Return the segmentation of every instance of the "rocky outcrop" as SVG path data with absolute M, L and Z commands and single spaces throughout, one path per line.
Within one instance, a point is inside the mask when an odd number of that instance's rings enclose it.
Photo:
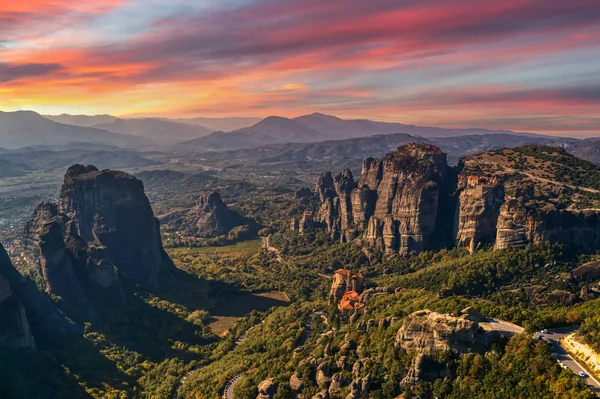
M 398 252 L 403 255 L 414 253 L 430 248 L 436 229 L 445 230 L 448 226 L 440 226 L 438 211 L 445 206 L 440 203 L 449 200 L 448 177 L 449 171 L 445 155 L 437 147 L 420 143 L 415 143 L 399 147 L 397 151 L 389 154 L 380 160 L 369 158 L 364 161 L 361 176 L 356 184 L 349 169 L 333 178 L 330 173 L 323 174 L 318 181 L 316 190 L 322 203 L 315 220 L 324 225 L 333 238 L 348 242 L 361 233 L 368 243 L 382 250 Z
M 272 377 L 261 382 L 258 386 L 258 394 L 257 399 L 271 399 L 276 392 L 277 388 L 277 386 L 274 381 Z
M 572 186 L 565 186 L 559 181 L 550 180 L 533 160 L 530 165 L 524 164 L 515 165 L 511 158 L 517 155 L 488 153 L 461 160 L 458 189 L 459 195 L 455 223 L 455 241 L 457 245 L 466 247 L 472 251 L 482 244 L 493 245 L 494 249 L 522 248 L 531 243 L 546 241 L 561 243 L 591 251 L 600 249 L 600 211 L 579 209 L 574 203 L 568 207 L 560 204 L 559 197 L 564 196 L 567 189 L 573 191 Z M 525 170 L 525 175 L 514 169 Z M 499 164 L 508 165 L 500 168 Z
M 587 282 L 600 280 L 600 261 L 593 261 L 595 262 L 590 262 L 577 267 L 577 268 L 573 269 L 571 273 L 574 278 L 580 281 L 585 281 Z
M 46 293 L 54 297 L 68 314 L 74 319 L 80 321 L 99 321 L 98 316 L 94 310 L 89 299 L 82 286 L 80 279 L 86 272 L 85 266 L 78 257 L 68 250 L 65 241 L 68 236 L 70 241 L 80 240 L 80 237 L 69 237 L 73 233 L 69 219 L 63 214 L 59 212 L 56 204 L 48 203 L 42 203 L 36 209 L 31 219 L 27 222 L 25 227 L 24 242 L 26 251 L 30 260 L 30 264 L 41 278 L 41 282 Z M 117 278 L 112 269 L 115 281 Z
M 451 351 L 461 354 L 481 351 L 486 343 L 485 334 L 479 327 L 478 323 L 471 320 L 467 317 L 456 317 L 427 310 L 422 310 L 410 314 L 405 320 L 396 337 L 396 344 L 408 352 L 424 354 L 431 354 L 436 352 Z
M 442 378 L 450 373 L 448 369 L 439 370 L 429 369 L 424 366 L 428 357 L 438 352 L 450 351 L 459 354 L 477 352 L 482 353 L 491 339 L 485 333 L 474 319 L 480 319 L 481 315 L 472 308 L 466 308 L 460 318 L 427 310 L 423 310 L 415 312 L 406 317 L 402 326 L 397 333 L 395 344 L 409 353 L 414 354 L 410 368 L 402 381 L 402 385 L 412 385 L 423 379 L 433 380 L 437 378 Z
M 40 277 L 43 287 L 72 318 L 80 322 L 86 321 L 99 322 L 100 318 L 94 309 L 92 296 L 100 296 L 122 305 L 126 303 L 119 277 L 119 273 L 145 289 L 160 289 L 166 280 L 171 277 L 174 265 L 164 250 L 161 242 L 158 222 L 155 218 L 140 181 L 126 173 L 114 171 L 100 171 L 92 166 L 73 165 L 66 173 L 58 204 L 44 203 L 39 205 L 25 227 L 24 244 L 27 261 Z
M 495 249 L 512 248 L 521 248 L 530 243 L 546 241 L 556 242 L 583 248 L 589 251 L 594 251 L 600 247 L 600 214 L 593 210 L 558 209 L 556 205 L 543 199 L 537 199 L 527 194 L 523 194 L 515 198 L 510 199 L 502 205 L 499 214 Z
M 0 275 L 0 347 L 5 346 L 16 348 L 25 348 L 36 349 L 35 340 L 29 324 L 25 308 L 21 300 L 13 294 L 8 280 Z
M 40 292 L 33 281 L 21 275 L 13 266 L 4 248 L 0 244 L 0 345 L 22 348 L 50 348 L 69 343 L 73 337 L 83 333 L 64 313 L 59 310 L 47 296 Z
M 187 234 L 205 238 L 214 237 L 227 234 L 233 228 L 244 224 L 244 219 L 237 213 L 229 209 L 222 199 L 218 192 L 214 192 L 200 197 L 197 204 L 192 208 L 180 211 L 174 211 L 159 217 L 159 221 L 167 227 L 167 230 L 173 230 L 182 231 Z

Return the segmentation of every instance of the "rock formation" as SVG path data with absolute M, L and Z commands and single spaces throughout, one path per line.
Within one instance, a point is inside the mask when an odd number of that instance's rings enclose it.
M 396 337 L 396 344 L 409 352 L 425 354 L 431 354 L 436 352 L 451 351 L 461 354 L 481 351 L 485 344 L 485 333 L 479 328 L 479 324 L 466 317 L 456 317 L 427 310 L 411 313 L 405 320 Z
M 257 399 L 271 399 L 276 392 L 277 388 L 277 386 L 274 381 L 273 378 L 268 378 L 260 383 L 258 386 L 258 394 Z
M 348 241 L 362 233 L 367 242 L 380 249 L 388 251 L 395 251 L 405 255 L 419 252 L 430 247 L 437 227 L 442 230 L 446 227 L 438 225 L 439 219 L 438 211 L 442 206 L 440 202 L 448 201 L 448 168 L 445 155 L 437 147 L 420 143 L 415 143 L 399 147 L 397 151 L 389 154 L 380 160 L 369 158 L 364 161 L 361 176 L 356 184 L 349 169 L 334 177 L 329 173 L 323 174 L 319 179 L 316 189 L 322 204 L 317 214 L 316 221 L 322 223 L 331 234 L 332 238 Z
M 68 343 L 73 337 L 83 333 L 64 313 L 59 310 L 49 298 L 40 292 L 33 281 L 21 275 L 13 266 L 4 248 L 0 244 L 0 345 L 22 348 L 49 348 Z
M 579 247 L 589 251 L 594 251 L 600 248 L 600 213 L 595 210 L 582 210 L 573 205 L 569 207 L 562 206 L 558 203 L 558 199 L 568 187 L 559 182 L 552 181 L 536 169 L 536 164 L 519 166 L 524 169 L 530 168 L 533 173 L 521 174 L 512 168 L 519 165 L 502 167 L 497 165 L 506 164 L 511 155 L 489 153 L 461 160 L 458 190 L 459 196 L 456 214 L 455 233 L 456 244 L 474 250 L 481 244 L 492 244 L 495 249 L 514 248 L 521 248 L 530 243 L 546 241 L 556 242 Z
M 495 242 L 497 229 L 497 225 L 500 209 L 504 201 L 504 190 L 502 184 L 502 179 L 493 177 L 475 176 L 462 173 L 459 178 L 459 186 L 460 192 L 456 215 L 456 235 L 455 237 L 457 245 L 468 248 L 472 253 L 480 244 L 485 243 L 491 244 Z
M 320 201 L 320 207 L 314 216 L 315 222 L 327 230 L 333 239 L 344 242 L 359 238 L 373 248 L 403 255 L 415 254 L 424 250 L 454 245 L 466 247 L 471 251 L 486 245 L 499 249 L 523 247 L 530 243 L 549 241 L 576 246 L 592 252 L 600 248 L 600 212 L 595 209 L 579 209 L 576 199 L 568 198 L 570 205 L 565 205 L 565 196 L 572 195 L 586 203 L 585 192 L 597 193 L 597 189 L 569 184 L 573 180 L 578 184 L 597 181 L 600 168 L 589 170 L 593 165 L 580 165 L 566 183 L 559 172 L 542 171 L 545 159 L 557 159 L 552 171 L 564 170 L 581 161 L 561 150 L 547 147 L 504 150 L 476 155 L 462 160 L 456 168 L 448 167 L 445 155 L 436 146 L 420 143 L 403 145 L 382 159 L 367 158 L 363 163 L 361 177 L 355 182 L 349 169 L 335 176 L 328 172 L 319 177 L 315 190 Z M 522 156 L 537 153 L 539 158 Z
M 471 309 L 467 308 L 462 316 L 456 317 L 427 310 L 417 311 L 407 316 L 396 336 L 396 345 L 415 355 L 412 361 L 411 366 L 402 382 L 403 385 L 410 385 L 416 383 L 423 377 L 425 369 L 424 365 L 428 356 L 438 352 L 451 351 L 458 354 L 484 351 L 489 339 L 476 321 L 470 319 L 480 316 Z M 440 377 L 439 373 L 435 372 L 431 379 Z M 441 370 L 442 374 L 447 374 L 448 370 Z
M 104 247 L 109 258 L 124 275 L 132 279 L 145 288 L 156 289 L 160 287 L 162 278 L 171 273 L 174 267 L 172 262 L 164 250 L 160 236 L 159 222 L 155 218 L 141 181 L 124 172 L 108 170 L 99 171 L 93 166 L 74 165 L 68 169 L 61 191 L 58 207 L 71 221 L 78 234 L 88 245 Z
M 218 192 L 213 192 L 200 198 L 197 205 L 189 209 L 181 211 L 174 211 L 159 217 L 160 223 L 167 225 L 168 230 L 179 230 L 202 238 L 213 237 L 226 234 L 234 227 L 245 224 L 243 218 L 235 212 L 230 210 L 224 202 Z
M 174 265 L 164 250 L 161 242 L 158 222 L 155 218 L 140 181 L 126 173 L 108 170 L 100 171 L 92 166 L 74 165 L 68 169 L 60 194 L 58 204 L 44 203 L 39 205 L 25 227 L 24 236 L 25 253 L 29 263 L 41 278 L 44 290 L 55 298 L 60 306 L 76 321 L 100 321 L 90 298 L 96 294 L 120 304 L 126 303 L 118 274 L 125 276 L 145 289 L 160 289 L 166 279 L 171 277 Z

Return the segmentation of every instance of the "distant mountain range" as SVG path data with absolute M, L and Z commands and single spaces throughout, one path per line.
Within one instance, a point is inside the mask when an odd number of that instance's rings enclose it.
M 99 144 L 123 147 L 140 147 L 150 144 L 144 138 L 114 133 L 102 129 L 64 124 L 47 119 L 32 111 L 0 112 L 0 146 L 6 148 L 16 148 L 34 145 L 60 145 L 74 143 L 84 143 Z
M 166 119 L 177 122 L 203 126 L 213 131 L 231 131 L 254 125 L 260 122 L 263 118 L 243 117 L 210 118 L 200 117 L 195 118 L 179 119 Z
M 191 125 L 198 125 L 211 132 L 218 131 L 231 131 L 254 125 L 262 120 L 262 118 L 250 117 L 234 117 L 212 118 L 201 117 L 191 118 L 180 118 L 176 119 L 170 118 L 130 118 L 124 117 L 120 118 L 112 115 L 76 115 L 62 114 L 60 115 L 42 115 L 46 118 L 61 123 L 85 127 L 89 127 L 106 124 L 120 120 L 156 120 L 167 121 Z
M 60 115 L 43 115 L 43 117 L 59 123 L 78 126 L 85 127 L 90 127 L 101 124 L 109 123 L 114 121 L 119 118 L 114 116 L 103 114 L 105 115 L 76 115 L 62 114 Z
M 485 135 L 496 134 L 522 136 L 547 137 L 530 133 L 519 133 L 501 130 L 473 129 L 449 129 L 434 127 L 424 127 L 394 123 L 379 122 L 367 120 L 345 120 L 334 116 L 315 113 L 291 119 L 279 117 L 269 117 L 252 126 L 229 132 L 216 132 L 201 138 L 182 143 L 181 147 L 209 150 L 228 150 L 258 147 L 271 144 L 290 143 L 306 143 L 364 137 L 384 134 L 403 133 L 418 137 L 428 138 L 437 137 L 452 137 L 468 135 Z
M 600 163 L 600 139 L 594 138 L 579 140 L 521 132 L 481 129 L 450 129 L 435 127 L 427 127 L 363 120 L 348 120 L 318 113 L 292 118 L 273 116 L 260 120 L 256 118 L 202 118 L 180 119 L 150 118 L 119 118 L 109 115 L 63 115 L 43 117 L 32 111 L 0 112 L 0 147 L 9 148 L 70 145 L 81 143 L 137 149 L 174 149 L 191 153 L 268 148 L 254 153 L 268 152 L 276 158 L 280 156 L 272 153 L 276 147 L 268 147 L 287 144 L 281 150 L 305 152 L 294 144 L 304 144 L 329 142 L 324 146 L 338 146 L 338 149 L 329 148 L 330 153 L 343 152 L 356 152 L 355 156 L 364 157 L 359 151 L 350 151 L 351 146 L 376 146 L 382 149 L 396 142 L 396 138 L 409 136 L 411 140 L 429 141 L 439 146 L 450 154 L 470 154 L 499 147 L 514 146 L 531 143 L 563 146 L 577 156 Z M 218 126 L 224 129 L 242 126 L 230 132 L 212 130 Z M 315 144 L 308 152 L 320 151 Z M 375 140 L 364 140 L 373 136 Z M 302 156 L 297 153 L 293 157 Z
M 213 130 L 207 128 L 199 125 L 195 125 L 154 118 L 141 118 L 139 119 L 116 119 L 112 122 L 95 125 L 94 127 L 121 134 L 144 137 L 160 144 L 173 144 L 187 140 L 193 139 L 210 134 Z

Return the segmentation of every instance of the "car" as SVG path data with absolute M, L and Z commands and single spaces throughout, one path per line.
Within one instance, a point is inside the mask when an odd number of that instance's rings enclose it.
M 539 335 L 538 337 L 538 341 L 539 339 L 540 341 L 545 339 L 546 338 L 542 335 Z
M 542 330 L 541 331 L 542 334 L 547 334 L 548 332 L 548 330 L 546 329 L 544 329 Z
M 585 372 L 581 371 L 578 373 L 579 377 L 584 378 L 588 377 L 587 376 L 587 374 Z

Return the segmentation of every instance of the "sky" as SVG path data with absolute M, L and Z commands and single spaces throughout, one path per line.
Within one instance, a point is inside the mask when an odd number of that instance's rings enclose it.
M 495 128 L 575 136 L 600 136 L 600 0 L 151 0 L 98 0 L 76 1 L 52 0 L 0 0 L 0 111 L 27 109 L 46 114 L 110 114 L 124 116 L 210 117 L 279 115 L 290 117 L 319 111 L 347 118 L 364 118 L 430 126 Z

